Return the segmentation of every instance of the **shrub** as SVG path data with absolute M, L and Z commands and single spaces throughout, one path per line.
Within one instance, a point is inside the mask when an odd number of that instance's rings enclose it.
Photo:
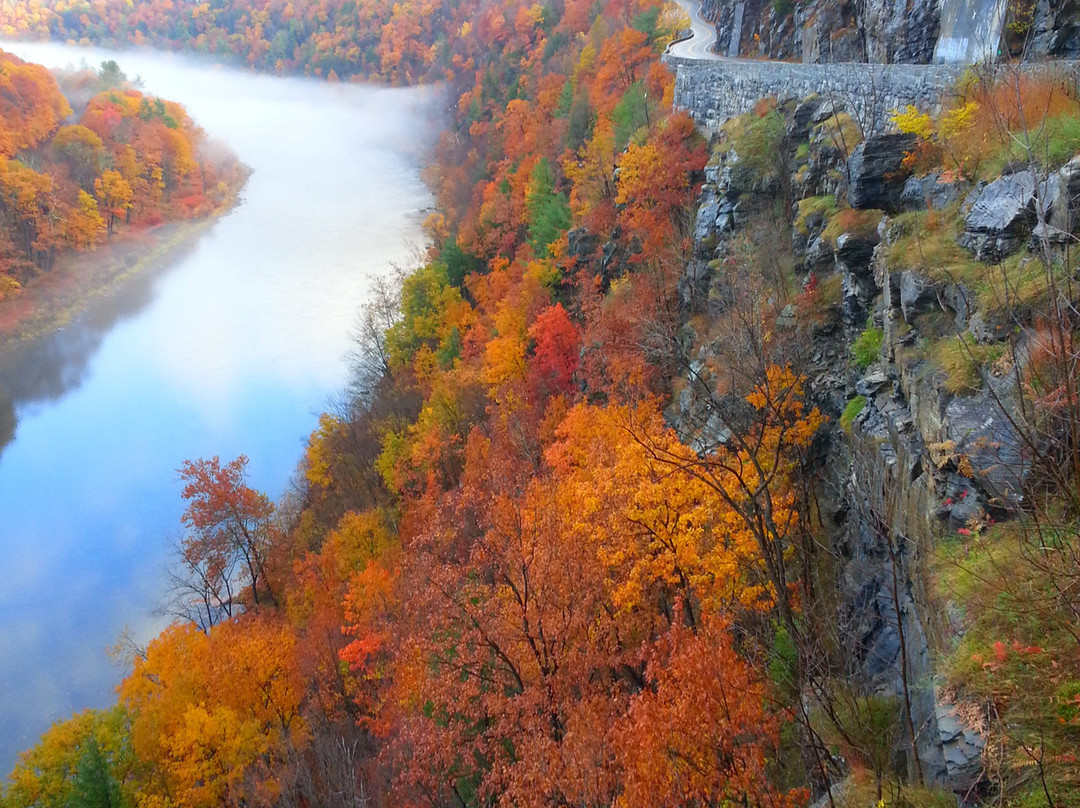
M 883 331 L 869 324 L 866 329 L 856 338 L 852 345 L 852 357 L 858 367 L 863 371 L 877 360 L 880 354 L 883 342 Z
M 923 139 L 929 139 L 933 134 L 933 124 L 929 115 L 921 112 L 910 103 L 904 110 L 895 110 L 889 118 L 900 132 L 914 134 Z
M 840 417 L 840 425 L 846 433 L 851 434 L 852 428 L 854 421 L 863 410 L 867 402 L 867 397 L 863 395 L 859 395 L 849 401 Z
M 1078 100 L 1068 81 L 1048 73 L 1033 75 L 1010 73 L 996 81 L 980 80 L 968 81 L 958 89 L 956 101 L 942 116 L 939 127 L 939 140 L 952 165 L 969 177 L 994 178 L 1008 162 L 1033 160 L 1051 169 L 1071 158 L 1080 147 L 1080 124 L 1077 120 Z
M 734 146 L 740 158 L 736 168 L 741 172 L 748 172 L 756 179 L 778 176 L 786 168 L 783 161 L 783 151 L 785 135 L 785 125 L 783 116 L 774 109 L 759 117 L 755 115 L 751 116 L 735 137 Z
M 793 12 L 794 6 L 793 0 L 772 0 L 772 7 L 774 11 L 778 16 L 785 17 Z

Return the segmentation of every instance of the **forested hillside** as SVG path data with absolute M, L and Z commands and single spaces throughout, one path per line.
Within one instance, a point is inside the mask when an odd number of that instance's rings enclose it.
M 672 112 L 672 76 L 658 57 L 682 23 L 654 0 L 362 4 L 162 3 L 3 3 L 6 30 L 108 42 L 143 42 L 234 56 L 260 68 L 404 82 L 440 79 L 450 95 L 451 118 L 425 176 L 439 199 L 424 265 L 378 284 L 358 326 L 353 383 L 343 404 L 309 437 L 296 494 L 276 504 L 246 483 L 246 457 L 192 459 L 179 470 L 186 507 L 171 608 L 178 622 L 133 656 L 115 707 L 57 724 L 14 770 L 0 805 L 279 806 L 802 806 L 825 793 L 825 804 L 927 806 L 995 798 L 1003 804 L 1065 806 L 1076 793 L 1075 513 L 1074 266 L 1070 261 L 1076 174 L 1065 172 L 1078 148 L 1076 82 L 971 76 L 937 116 L 898 109 L 885 136 L 829 99 L 760 104 L 707 142 L 684 113 Z M 1020 498 L 991 486 L 1003 463 L 1004 432 L 949 431 L 945 411 L 976 399 L 1027 429 Z M 1063 192 L 1052 241 L 1034 179 L 1003 229 L 970 222 L 982 182 L 1026 175 Z M 935 771 L 925 762 L 962 743 L 976 751 Z M 985 423 L 989 410 L 970 410 L 968 424 Z M 934 712 L 948 702 L 960 720 Z
M 221 205 L 243 176 L 235 161 L 206 159 L 201 152 L 203 134 L 179 105 L 144 94 L 130 85 L 114 63 L 105 65 L 101 71 L 60 75 L 60 81 L 44 68 L 0 52 L 0 299 L 18 292 L 22 285 L 52 268 L 59 254 L 92 249 L 129 224 L 145 226 L 171 219 L 205 216 Z

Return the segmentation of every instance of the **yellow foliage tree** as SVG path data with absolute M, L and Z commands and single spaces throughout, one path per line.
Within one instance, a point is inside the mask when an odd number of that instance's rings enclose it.
M 302 748 L 309 735 L 300 711 L 305 688 L 294 658 L 296 639 L 288 627 L 269 618 L 252 614 L 216 626 L 206 635 L 191 625 L 173 625 L 153 641 L 120 687 L 121 699 L 132 715 L 132 735 L 135 754 L 154 768 L 157 775 L 146 783 L 147 794 L 167 797 L 172 805 L 188 808 L 207 808 L 242 804 L 252 796 L 246 792 L 251 775 L 257 772 L 263 789 L 274 789 L 275 762 L 279 763 L 288 748 Z

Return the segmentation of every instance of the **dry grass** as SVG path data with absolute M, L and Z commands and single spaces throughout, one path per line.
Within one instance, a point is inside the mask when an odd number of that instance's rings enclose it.
M 1005 355 L 1007 348 L 1005 343 L 983 344 L 977 343 L 969 332 L 959 336 L 948 336 L 929 345 L 927 353 L 936 366 L 945 374 L 944 389 L 953 394 L 964 395 L 978 391 L 982 385 L 981 371 L 984 366 L 998 362 Z
M 862 131 L 857 122 L 847 112 L 841 112 L 828 118 L 813 128 L 813 138 L 833 146 L 846 158 L 863 139 Z
M 840 236 L 846 233 L 856 237 L 869 239 L 875 237 L 879 225 L 884 215 L 882 211 L 873 209 L 856 209 L 846 208 L 838 212 L 831 218 L 822 235 L 826 242 L 835 247 Z
M 903 213 L 890 222 L 890 243 L 886 255 L 890 269 L 900 271 L 909 270 L 919 272 L 936 281 L 976 283 L 985 275 L 985 269 L 956 241 L 964 228 L 958 202 L 941 209 Z

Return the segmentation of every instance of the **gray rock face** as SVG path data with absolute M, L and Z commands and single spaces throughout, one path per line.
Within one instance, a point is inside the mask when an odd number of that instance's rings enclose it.
M 848 201 L 853 208 L 885 210 L 889 212 L 897 212 L 908 173 L 901 164 L 905 154 L 915 146 L 917 139 L 914 134 L 888 134 L 874 136 L 859 144 L 852 153 L 847 165 L 849 182 L 848 189 Z
M 1004 505 L 1015 506 L 1022 500 L 1023 482 L 1031 468 L 1022 439 L 989 392 L 984 391 L 975 396 L 951 398 L 945 409 L 945 433 L 947 438 L 955 442 L 957 452 L 966 456 L 974 473 L 972 479 L 987 494 L 989 499 Z M 1008 401 L 1007 393 L 1003 391 L 999 394 Z
M 694 238 L 696 242 L 701 243 L 710 235 L 715 227 L 717 216 L 719 212 L 719 202 L 714 191 L 708 190 L 702 194 L 702 201 L 698 210 L 695 222 Z
M 596 235 L 590 233 L 584 228 L 576 228 L 567 232 L 569 254 L 580 259 L 585 259 L 590 257 L 596 250 L 599 244 L 599 240 Z
M 913 722 L 921 728 L 916 741 L 921 765 L 931 782 L 940 783 L 947 769 L 934 720 L 936 700 L 933 687 L 933 665 L 920 612 L 917 569 L 920 542 L 935 528 L 934 508 L 941 502 L 925 454 L 922 432 L 914 426 L 914 414 L 894 383 L 882 382 L 887 373 L 874 372 L 862 379 L 859 387 L 869 399 L 852 430 L 850 463 L 846 468 L 844 539 L 838 548 L 849 560 L 843 571 L 843 588 L 849 612 L 841 618 L 841 630 L 851 645 L 849 656 L 859 664 L 852 674 L 871 688 L 871 692 L 901 696 L 904 687 L 899 627 L 903 625 Z M 894 751 L 913 767 L 907 743 L 899 743 Z
M 855 13 L 854 4 L 816 0 L 816 2 L 799 3 L 795 12 L 795 32 L 799 39 L 798 54 L 802 61 L 808 63 L 838 63 L 867 61 L 864 39 L 856 26 L 851 24 Z
M 868 0 L 862 8 L 861 24 L 866 36 L 867 57 L 869 61 L 888 63 L 926 63 L 931 61 L 941 22 L 940 6 L 937 0 Z
M 914 316 L 922 310 L 926 304 L 936 301 L 936 289 L 934 283 L 924 275 L 911 271 L 905 271 L 899 275 L 899 299 L 902 315 L 905 321 L 910 323 Z
M 946 783 L 954 792 L 965 793 L 978 783 L 983 770 L 982 758 L 985 747 L 985 741 L 979 733 L 965 723 L 957 714 L 954 706 L 945 702 L 939 702 L 936 708 L 935 715 L 946 770 L 938 774 L 939 781 Z
M 750 55 L 779 60 L 798 59 L 805 63 L 879 62 L 884 63 L 928 63 L 932 57 L 940 25 L 939 0 L 839 0 L 801 0 L 788 5 L 762 0 L 703 0 L 703 17 L 716 23 L 718 49 L 729 56 Z
M 924 210 L 928 208 L 938 210 L 960 199 L 960 187 L 958 182 L 942 182 L 938 174 L 932 174 L 922 178 L 912 177 L 906 181 L 901 196 L 901 205 L 906 210 Z
M 1080 54 L 1080 4 L 1074 0 L 1040 0 L 1036 3 L 1030 45 L 1031 55 L 1061 58 L 1077 58 Z
M 1049 201 L 1050 207 L 1047 223 L 1056 230 L 1068 234 L 1076 233 L 1080 226 L 1080 158 L 1074 158 L 1057 172 L 1056 192 Z
M 687 266 L 679 280 L 678 291 L 684 310 L 697 312 L 704 310 L 710 303 L 710 284 L 714 280 L 710 260 L 723 252 L 726 239 L 738 224 L 738 204 L 733 189 L 733 166 L 737 164 L 737 155 L 732 151 L 719 162 L 714 162 L 704 168 L 705 182 L 698 200 L 699 206 L 695 219 L 694 232 L 695 257 Z
M 996 262 L 1019 249 L 1025 242 L 1036 222 L 1034 199 L 1036 186 L 1035 179 L 1030 171 L 1022 171 L 996 180 L 973 192 L 970 209 L 965 221 L 965 231 L 959 240 L 962 245 L 973 251 L 981 261 Z

